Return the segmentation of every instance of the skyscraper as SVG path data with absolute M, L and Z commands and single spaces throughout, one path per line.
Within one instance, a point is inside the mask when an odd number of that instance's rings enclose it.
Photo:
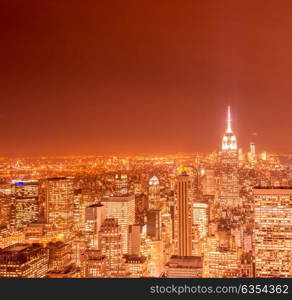
M 233 132 L 231 124 L 232 123 L 231 116 L 231 110 L 230 106 L 228 106 L 227 119 L 227 128 L 223 137 L 222 144 L 222 151 L 227 150 L 237 150 L 237 140 L 235 135 Z
M 75 191 L 74 189 L 73 208 L 73 216 L 74 226 L 74 230 L 79 231 L 77 230 L 82 230 L 84 229 L 85 221 L 85 209 L 87 205 L 87 204 L 83 196 L 82 189 L 76 189 Z
M 225 208 L 232 208 L 237 207 L 241 205 L 239 194 L 238 166 L 238 159 L 237 140 L 235 135 L 232 130 L 231 123 L 231 111 L 230 106 L 228 106 L 227 123 L 227 128 L 223 137 L 222 142 L 221 162 L 220 191 L 220 198 L 219 205 Z
M 254 206 L 255 224 L 254 233 L 255 277 L 292 277 L 292 188 L 285 187 L 273 188 L 263 188 L 254 188 Z
M 216 187 L 215 183 L 215 171 L 212 169 L 208 169 L 204 170 L 204 175 L 202 179 L 202 189 L 203 195 L 215 195 L 215 191 Z
M 37 244 L 29 245 L 31 244 L 15 244 L 0 250 L 0 277 L 25 278 L 41 278 L 45 276 L 48 269 L 49 254 L 47 248 L 43 248 L 41 245 Z
M 11 214 L 12 200 L 10 196 L 11 195 L 7 195 L 1 192 L 0 193 L 0 225 L 8 227 L 11 223 Z
M 251 163 L 255 163 L 256 161 L 256 147 L 254 142 L 251 142 L 250 145 L 250 152 L 248 152 L 248 161 Z
M 158 178 L 155 176 L 153 176 L 149 181 L 149 195 L 148 197 L 149 209 L 160 209 L 161 207 L 160 208 L 161 203 L 160 202 L 160 187 Z
M 115 174 L 114 183 L 114 195 L 117 196 L 123 196 L 128 194 L 129 183 L 128 182 L 128 176 L 127 174 L 117 173 L 119 174 Z
M 250 151 L 253 157 L 257 156 L 256 155 L 256 147 L 254 142 L 251 142 L 250 145 Z
M 66 244 L 62 242 L 59 241 L 55 243 L 51 242 L 47 244 L 47 248 L 49 249 L 49 270 L 60 271 L 64 270 L 65 268 L 71 264 L 71 246 L 70 244 Z
M 192 206 L 194 198 L 194 187 L 192 178 L 185 172 L 182 172 L 177 178 L 176 196 L 175 215 L 175 234 L 176 246 L 177 252 L 179 256 L 192 256 L 192 223 L 193 219 L 192 210 Z
M 122 250 L 123 254 L 128 254 L 128 242 L 129 226 L 135 223 L 135 195 L 127 195 L 123 196 L 104 197 L 101 202 L 106 208 L 106 216 L 110 218 L 114 218 L 117 220 L 118 224 L 121 228 L 122 242 Z
M 203 270 L 203 261 L 202 257 L 198 256 L 172 256 L 165 266 L 165 277 L 170 278 L 202 278 Z
M 100 234 L 99 232 L 101 254 L 106 257 L 106 272 L 114 276 L 118 276 L 122 274 L 124 270 L 123 271 L 122 248 L 122 240 L 121 229 L 116 219 L 112 218 L 108 218 L 104 220 L 104 221 L 101 227 Z
M 100 250 L 87 249 L 84 254 L 84 259 L 82 265 L 82 277 L 89 278 L 99 278 L 106 277 L 107 273 L 107 260 L 106 256 L 101 254 Z
M 102 224 L 106 217 L 106 208 L 104 205 L 97 203 L 86 207 L 85 212 L 85 234 L 88 240 L 88 242 L 91 247 L 95 247 L 98 248 L 98 234 L 100 230 Z
M 62 177 L 57 178 L 50 178 L 46 180 L 45 195 L 46 204 L 45 215 L 47 223 L 52 225 L 56 230 L 62 230 L 71 229 L 73 224 L 73 195 L 74 197 L 73 188 L 73 182 L 72 178 Z
M 158 239 L 157 240 L 161 239 L 161 211 L 159 210 L 149 210 L 147 213 L 147 235 L 154 239 Z
M 11 187 L 12 197 L 11 218 L 10 222 L 12 227 L 18 230 L 23 228 L 27 225 L 37 220 L 39 216 L 39 182 L 36 180 L 29 181 L 12 181 Z
M 125 263 L 127 266 L 129 270 L 130 276 L 132 278 L 136 278 L 143 277 L 146 275 L 147 269 L 147 258 L 143 256 L 127 255 L 125 257 Z
M 140 255 L 141 241 L 141 235 L 142 227 L 140 224 L 136 224 L 134 225 L 130 225 L 129 228 L 129 242 L 128 253 L 131 255 L 139 256 Z
M 193 255 L 201 255 L 202 253 L 204 241 L 208 233 L 209 216 L 208 207 L 208 202 L 202 199 L 203 200 L 198 200 L 194 201 L 193 206 L 193 228 L 194 234 L 193 243 L 194 241 L 193 250 Z

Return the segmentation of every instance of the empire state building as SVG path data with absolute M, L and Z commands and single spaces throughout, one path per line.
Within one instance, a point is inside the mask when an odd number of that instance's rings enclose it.
M 232 130 L 231 125 L 231 111 L 230 106 L 228 106 L 227 121 L 227 129 L 223 137 L 222 142 L 222 151 L 225 151 L 223 152 L 230 150 L 233 152 L 235 152 L 231 150 L 237 150 L 237 140 L 235 135 Z
M 227 118 L 227 128 L 223 136 L 222 143 L 221 160 L 221 164 L 220 171 L 221 169 L 220 184 L 220 205 L 227 208 L 232 208 L 237 207 L 241 205 L 239 194 L 238 169 L 238 158 L 237 139 L 232 129 L 231 122 L 232 124 L 231 113 L 231 109 L 228 105 Z

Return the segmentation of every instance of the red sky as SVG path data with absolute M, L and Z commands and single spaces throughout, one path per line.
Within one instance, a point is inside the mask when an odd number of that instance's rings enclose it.
M 244 0 L 186 0 L 56 1 L 9 0 L 0 2 L 0 155 L 109 154 L 155 154 L 202 151 L 212 151 L 220 148 L 221 139 L 225 126 L 225 111 L 228 104 L 232 105 L 234 124 L 240 147 L 247 149 L 253 133 L 257 132 L 256 143 L 259 150 L 292 152 L 291 116 L 292 102 L 292 1 Z

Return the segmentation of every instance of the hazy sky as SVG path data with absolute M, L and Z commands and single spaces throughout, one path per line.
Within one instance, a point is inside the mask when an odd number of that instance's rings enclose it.
M 213 0 L 184 0 L 58 1 L 9 0 L 0 2 L 0 155 L 77 154 L 155 154 L 202 151 L 212 151 L 220 148 L 221 140 L 225 127 L 225 114 L 228 103 L 232 106 L 235 131 L 238 137 L 239 146 L 246 149 L 253 138 L 252 133 L 257 132 L 256 143 L 259 150 L 292 152 L 292 117 L 292 2 L 288 0 L 250 0 Z

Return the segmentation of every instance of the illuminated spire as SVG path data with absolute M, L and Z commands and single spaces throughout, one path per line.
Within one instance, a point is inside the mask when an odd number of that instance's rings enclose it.
M 227 123 L 227 129 L 223 137 L 222 144 L 222 150 L 236 150 L 237 148 L 237 142 L 236 137 L 233 132 L 231 126 L 231 121 L 232 123 L 231 116 L 231 111 L 230 106 L 228 106 Z
M 231 124 L 231 111 L 230 106 L 228 106 L 228 110 L 227 123 L 227 128 L 226 133 L 232 133 Z

